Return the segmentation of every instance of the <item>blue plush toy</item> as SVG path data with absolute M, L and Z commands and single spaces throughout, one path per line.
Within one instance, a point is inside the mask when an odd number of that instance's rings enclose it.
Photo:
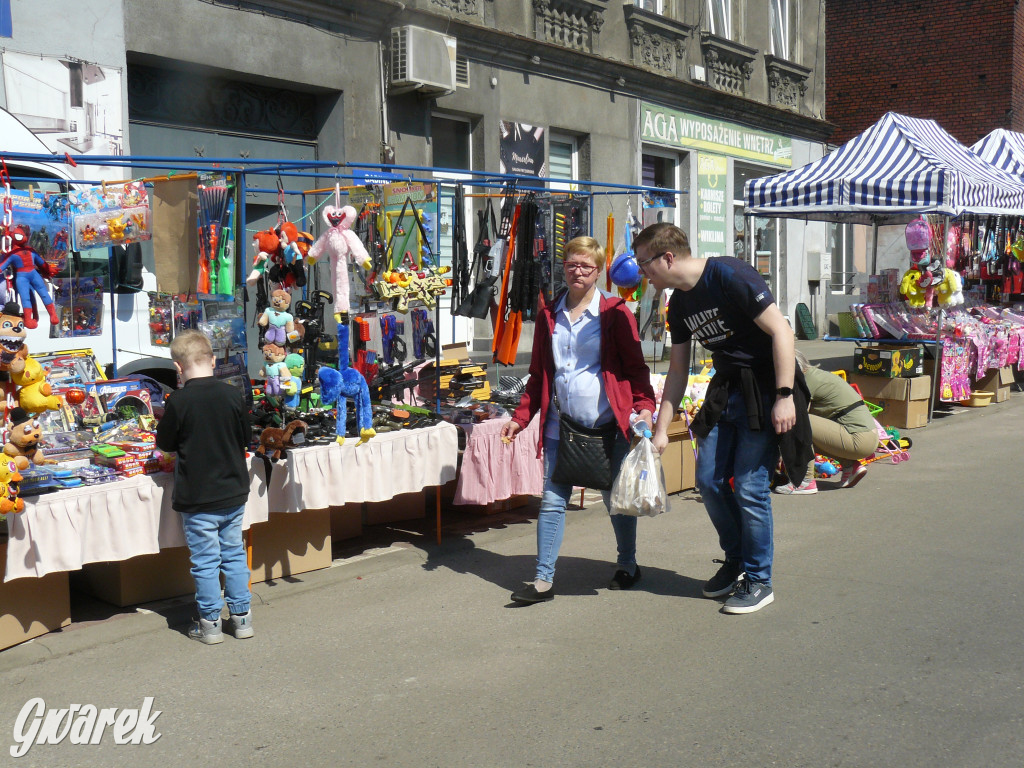
M 340 371 L 322 365 L 318 370 L 318 377 L 322 401 L 328 405 L 335 404 L 337 409 L 336 430 L 336 440 L 339 445 L 344 444 L 346 428 L 346 407 L 348 397 L 353 397 L 355 401 L 360 438 L 359 444 L 366 442 L 376 434 L 372 426 L 372 413 L 367 382 L 359 372 L 348 367 L 349 330 L 347 323 L 337 326 Z

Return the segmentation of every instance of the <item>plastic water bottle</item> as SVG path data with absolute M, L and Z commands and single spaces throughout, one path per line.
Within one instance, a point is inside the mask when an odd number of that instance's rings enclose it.
M 647 427 L 647 423 L 638 418 L 632 419 L 632 431 L 637 437 L 652 438 L 652 432 Z

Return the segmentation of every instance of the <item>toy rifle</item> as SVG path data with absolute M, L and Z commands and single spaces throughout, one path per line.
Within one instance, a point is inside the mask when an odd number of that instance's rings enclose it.
M 506 332 L 513 332 L 513 328 L 509 330 L 506 318 L 508 311 L 509 298 L 508 293 L 509 283 L 515 245 L 515 236 L 518 225 L 521 207 L 517 204 L 512 215 L 508 233 L 508 255 L 503 260 L 503 276 L 501 289 L 499 295 L 499 306 L 492 345 L 493 361 L 498 362 L 503 362 L 505 358 L 499 359 L 504 345 L 508 345 L 509 341 L 505 337 Z
M 419 384 L 418 378 L 407 379 L 406 374 L 421 364 L 422 360 L 415 360 L 407 364 L 400 364 L 389 366 L 383 366 L 379 368 L 377 374 L 368 384 L 371 400 L 385 400 L 404 399 L 406 391 L 410 390 Z

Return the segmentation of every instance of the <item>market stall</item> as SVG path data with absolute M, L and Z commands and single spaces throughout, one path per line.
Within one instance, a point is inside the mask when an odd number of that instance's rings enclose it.
M 532 320 L 538 301 L 559 291 L 562 250 L 570 238 L 593 231 L 594 199 L 644 194 L 647 188 L 579 181 L 571 192 L 552 192 L 544 179 L 482 173 L 451 180 L 434 178 L 434 169 L 212 158 L 66 157 L 64 161 L 123 168 L 133 178 L 66 184 L 57 191 L 18 190 L 0 171 L 0 194 L 10 215 L 2 244 L 7 268 L 19 272 L 18 293 L 3 310 L 16 334 L 0 349 L 0 372 L 9 402 L 4 449 L 19 462 L 9 478 L 3 590 L 49 586 L 55 576 L 66 606 L 67 573 L 83 575 L 98 595 L 119 605 L 187 591 L 187 559 L 180 521 L 170 507 L 171 478 L 153 452 L 153 433 L 167 388 L 147 376 L 117 378 L 126 350 L 166 360 L 173 337 L 188 328 L 210 337 L 217 360 L 214 375 L 236 386 L 248 403 L 252 428 L 249 502 L 246 511 L 255 580 L 329 564 L 331 530 L 355 536 L 363 525 L 425 516 L 424 489 L 455 481 L 459 447 L 458 423 L 468 436 L 458 501 L 481 503 L 539 491 L 541 470 L 535 451 L 495 444 L 506 409 L 490 400 L 487 365 L 464 358 L 442 364 L 442 347 L 471 319 L 495 318 L 493 360 L 506 366 L 516 360 L 522 326 Z M 634 284 L 620 288 L 656 332 L 663 327 L 659 300 Z M 609 213 L 606 236 L 610 254 L 628 247 L 629 235 L 615 242 Z M 249 214 L 246 202 L 274 200 L 273 214 Z M 285 562 L 299 549 L 318 553 L 315 563 Z M 48 156 L 7 155 L 6 161 L 55 162 Z M 63 607 L 45 625 L 52 630 L 67 620 Z M 150 269 L 156 290 L 139 291 Z M 437 533 L 440 538 L 440 494 L 436 494 Z M 473 249 L 472 210 L 479 213 Z
M 744 213 L 761 216 L 789 217 L 873 225 L 874 231 L 871 265 L 874 274 L 878 224 L 906 224 L 910 267 L 901 279 L 897 274 L 871 275 L 868 302 L 850 307 L 855 332 L 844 339 L 928 347 L 937 361 L 929 387 L 904 387 L 888 400 L 908 412 L 923 390 L 929 392 L 928 418 L 935 400 L 962 401 L 972 394 L 966 373 L 973 359 L 975 378 L 982 379 L 992 363 L 1003 368 L 1011 357 L 1001 354 L 991 357 L 987 349 L 997 347 L 996 338 L 1017 338 L 1017 330 L 1007 326 L 992 336 L 994 317 L 985 307 L 971 312 L 956 308 L 963 304 L 962 282 L 971 275 L 966 266 L 985 242 L 978 229 L 958 225 L 969 217 L 990 217 L 994 220 L 984 231 L 993 240 L 1001 236 L 1000 249 L 1010 230 L 1005 226 L 997 232 L 997 219 L 1024 215 L 1024 181 L 969 150 L 933 122 L 888 112 L 875 125 L 818 161 L 792 171 L 746 182 Z M 980 341 L 972 346 L 962 341 L 972 335 Z M 904 426 L 922 426 L 919 420 Z

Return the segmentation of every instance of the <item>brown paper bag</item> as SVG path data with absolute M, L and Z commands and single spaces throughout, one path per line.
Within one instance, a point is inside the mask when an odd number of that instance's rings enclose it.
M 197 217 L 198 199 L 196 179 L 172 179 L 155 181 L 152 198 L 153 246 L 158 291 L 172 294 L 195 293 L 198 276 L 198 251 Z

